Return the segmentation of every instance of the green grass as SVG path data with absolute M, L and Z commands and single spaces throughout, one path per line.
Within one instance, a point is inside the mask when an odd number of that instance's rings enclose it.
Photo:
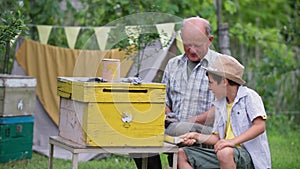
M 295 115 L 274 115 L 270 116 L 269 121 L 267 124 L 267 132 L 269 141 L 270 151 L 271 151 L 272 165 L 273 169 L 299 169 L 300 167 L 300 124 L 299 126 L 300 118 L 300 114 Z
M 135 163 L 134 163 L 133 159 L 127 156 L 114 155 L 110 155 L 99 160 L 94 160 L 86 162 L 79 162 L 78 164 L 78 168 L 81 169 L 136 169 Z M 31 159 L 11 162 L 5 163 L 0 163 L 0 169 L 47 169 L 48 167 L 48 157 L 41 155 L 37 153 L 33 152 L 32 157 Z M 72 168 L 72 164 L 71 160 L 67 160 L 59 159 L 55 158 L 53 162 L 53 169 L 70 169 Z M 166 155 L 162 154 L 161 156 L 163 168 L 166 169 L 168 168 L 167 157 Z
M 110 155 L 110 156 L 102 158 L 101 160 L 94 160 L 86 162 L 79 162 L 78 167 L 80 169 L 136 169 L 135 163 L 134 163 L 133 159 L 129 158 L 128 156 Z M 4 163 L 0 164 L 0 168 L 3 169 L 47 169 L 48 167 L 48 157 L 41 155 L 37 153 L 33 153 L 32 157 L 31 159 L 12 162 Z M 54 158 L 53 167 L 55 169 L 71 169 L 72 165 L 71 160 L 55 159 Z M 167 169 L 168 168 L 167 163 L 167 156 L 163 154 L 162 156 L 161 154 L 162 164 L 165 169 Z
M 287 133 L 279 133 L 275 136 L 271 134 L 269 134 L 270 152 L 271 150 L 272 160 L 272 164 L 274 169 L 299 169 L 300 167 L 300 141 L 299 130 L 298 132 L 294 131 L 290 131 Z
M 271 153 L 272 163 L 272 169 L 299 169 L 300 157 L 300 127 L 298 121 L 300 120 L 293 117 L 281 116 L 276 115 L 269 118 L 267 125 L 267 131 Z M 133 160 L 127 156 L 111 155 L 100 160 L 96 160 L 85 162 L 79 162 L 79 169 L 136 169 L 135 164 Z M 12 162 L 6 163 L 0 163 L 0 169 L 47 169 L 48 165 L 48 157 L 35 153 L 34 152 L 31 159 Z M 53 168 L 56 169 L 68 169 L 72 168 L 72 164 L 70 160 L 54 159 Z M 163 168 L 168 169 L 166 155 L 161 155 Z

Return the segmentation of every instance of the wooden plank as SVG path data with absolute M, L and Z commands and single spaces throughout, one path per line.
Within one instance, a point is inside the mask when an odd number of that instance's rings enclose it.
M 86 145 L 86 137 L 85 130 L 82 125 L 87 122 L 83 122 L 84 110 L 87 105 L 87 103 L 83 103 L 70 100 L 69 99 L 61 98 L 60 114 L 59 125 L 59 135 L 81 145 Z
M 65 98 L 71 99 L 71 93 L 69 93 L 62 91 L 58 90 L 57 93 L 60 97 Z
M 69 151 L 76 153 L 109 153 L 124 154 L 128 154 L 155 153 L 177 153 L 178 151 L 178 146 L 173 144 L 166 143 L 166 142 L 161 146 L 149 146 L 145 147 L 127 146 L 106 146 L 102 147 L 88 146 L 83 146 L 69 140 L 61 137 L 59 136 L 51 136 L 49 140 L 50 144 L 58 145 L 63 148 Z

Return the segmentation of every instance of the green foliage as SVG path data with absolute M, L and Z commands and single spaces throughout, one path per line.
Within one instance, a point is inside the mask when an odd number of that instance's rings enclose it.
M 235 4 L 237 10 L 234 14 L 229 11 L 235 7 L 230 8 L 225 6 L 223 14 L 223 21 L 229 22 L 230 28 L 231 49 L 232 55 L 238 58 L 246 66 L 245 77 L 247 81 L 247 85 L 257 90 L 264 100 L 267 110 L 272 112 L 289 111 L 299 111 L 300 107 L 299 103 L 300 99 L 299 89 L 300 89 L 299 55 L 297 43 L 299 38 L 295 38 L 299 33 L 295 28 L 299 30 L 299 19 L 297 19 L 299 15 L 299 10 L 297 10 L 300 4 L 293 1 L 278 0 L 272 1 L 261 0 L 256 2 L 250 1 L 240 1 Z M 294 7 L 298 12 L 294 12 Z M 265 11 L 263 12 L 256 12 L 258 11 Z
M 1 16 L 0 27 L 0 43 L 1 49 L 5 47 L 6 43 L 12 41 L 21 33 L 23 33 L 28 30 L 24 23 L 24 19 L 20 11 L 19 10 L 15 12 L 11 11 L 4 11 L 0 16 Z
M 279 113 L 273 114 L 275 113 L 270 113 L 270 115 L 268 115 L 267 126 L 267 131 L 271 133 L 281 133 L 283 137 L 287 136 L 291 136 L 293 135 L 289 132 L 285 132 L 288 131 L 300 131 L 300 127 L 299 122 L 300 118 L 300 114 L 289 114 Z M 297 135 L 299 138 L 300 140 L 300 135 Z
M 75 45 L 76 50 L 77 49 L 88 50 L 99 50 L 99 45 L 98 47 L 97 41 L 94 30 L 90 29 L 82 29 L 79 33 L 78 38 L 77 36 L 77 41 Z
M 230 0 L 222 0 L 222 22 L 227 22 L 229 25 L 230 37 L 230 48 L 232 55 L 240 60 L 246 66 L 245 77 L 248 86 L 257 90 L 262 97 L 268 111 L 300 111 L 300 92 L 300 73 L 299 69 L 300 61 L 299 55 L 300 33 L 300 9 L 300 1 L 290 0 L 259 0 L 255 1 L 249 0 L 238 1 Z M 215 36 L 213 43 L 215 49 L 218 50 L 217 41 L 218 37 L 217 30 L 216 1 L 194 0 L 165 0 L 167 1 L 155 0 L 132 1 L 130 0 L 78 0 L 76 4 L 70 1 L 54 0 L 33 0 L 29 1 L 11 0 L 1 0 L 0 11 L 20 11 L 23 17 L 27 19 L 24 23 L 28 24 L 51 25 L 55 25 L 49 38 L 49 44 L 62 47 L 68 47 L 65 34 L 61 26 L 115 26 L 124 29 L 124 25 L 145 25 L 161 23 L 165 23 L 164 17 L 158 16 L 154 18 L 150 14 L 148 18 L 137 15 L 146 12 L 159 12 L 163 14 L 167 14 L 181 18 L 196 16 L 204 17 L 210 21 L 212 26 L 212 32 Z M 142 49 L 145 43 L 152 43 L 154 39 L 159 35 L 154 31 L 146 33 L 139 38 L 130 36 L 123 31 L 118 32 L 118 29 L 111 29 L 114 33 L 108 38 L 107 49 L 118 47 L 125 49 L 127 45 L 135 44 L 137 48 Z M 75 49 L 99 49 L 92 29 L 80 31 Z M 38 40 L 37 29 L 33 26 L 30 33 L 31 39 Z M 14 56 L 10 56 L 3 64 L 11 64 Z M 179 22 L 182 20 L 169 20 L 169 22 Z M 122 24 L 116 24 L 123 18 Z M 126 16 L 135 15 L 134 19 Z M 2 44 L 1 51 L 2 54 L 4 48 Z
M 248 78 L 251 85 L 264 97 L 266 102 L 267 110 L 272 111 L 293 110 L 297 110 L 295 103 L 291 102 L 293 99 L 298 98 L 294 95 L 298 92 L 296 91 L 290 93 L 281 88 L 291 84 L 284 79 L 292 78 L 290 73 L 297 70 L 296 65 L 294 61 L 294 55 L 291 49 L 288 49 L 286 45 L 275 42 L 269 42 L 267 47 L 264 40 L 257 40 L 257 43 L 260 47 L 262 54 L 259 58 L 254 58 L 248 62 L 248 69 L 247 67 L 248 75 L 250 71 L 254 74 L 251 78 L 255 77 L 256 81 L 252 81 Z M 283 98 L 287 98 L 289 101 L 285 103 L 281 101 L 283 101 Z M 266 33 L 261 32 L 263 36 Z M 297 89 L 295 88 L 286 88 L 289 89 Z M 287 106 L 290 109 L 286 109 Z M 281 97 L 282 99 L 277 99 Z
M 233 14 L 237 11 L 236 4 L 230 0 L 226 0 L 225 2 L 224 0 L 224 10 L 230 12 L 228 13 Z
M 12 60 L 10 57 L 10 52 L 12 44 L 16 39 L 19 35 L 23 35 L 28 32 L 26 31 L 29 29 L 25 26 L 24 21 L 25 20 L 22 15 L 22 14 L 19 10 L 15 11 L 11 11 L 5 10 L 0 16 L 1 17 L 0 24 L 0 71 L 3 73 L 9 73 L 10 67 L 12 64 Z
M 39 24 L 54 25 L 58 24 L 59 25 L 64 22 L 65 17 L 66 17 L 64 12 L 63 11 L 60 7 L 60 0 L 34 0 L 30 1 L 23 1 L 24 3 L 24 8 L 28 10 L 24 10 L 24 13 L 30 18 L 31 22 L 31 24 Z
M 133 14 L 147 12 L 167 12 L 170 14 L 174 14 L 178 11 L 178 7 L 174 4 L 170 4 L 168 1 L 152 0 L 137 1 L 125 0 L 111 0 L 107 1 L 97 0 L 92 0 L 84 1 L 86 0 L 81 0 L 82 7 L 80 12 L 81 16 L 80 25 L 86 25 L 91 26 L 98 25 L 96 26 L 104 25 L 120 18 L 126 16 Z

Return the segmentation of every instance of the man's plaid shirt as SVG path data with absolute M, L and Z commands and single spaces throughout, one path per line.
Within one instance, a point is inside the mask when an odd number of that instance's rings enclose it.
M 185 121 L 189 118 L 196 115 L 200 114 L 206 111 L 211 107 L 211 103 L 214 98 L 213 93 L 209 90 L 209 86 L 208 77 L 206 76 L 206 72 L 201 66 L 207 67 L 210 62 L 217 58 L 217 56 L 220 54 L 210 49 L 206 55 L 192 71 L 189 78 L 187 76 L 187 63 L 188 59 L 186 55 L 181 55 L 174 58 L 170 59 L 167 65 L 163 76 L 162 83 L 165 83 L 167 87 L 166 92 L 167 92 L 166 99 L 166 103 L 170 108 L 172 110 L 172 114 L 175 114 L 177 119 L 180 121 Z

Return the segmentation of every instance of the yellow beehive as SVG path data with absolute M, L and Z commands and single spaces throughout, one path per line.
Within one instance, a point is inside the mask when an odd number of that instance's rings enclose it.
M 74 78 L 60 77 L 58 80 L 58 94 L 61 98 L 60 107 L 59 135 L 66 138 L 83 145 L 96 146 L 162 146 L 164 139 L 165 89 L 165 85 L 158 83 L 136 84 L 127 83 L 87 82 L 88 78 Z

